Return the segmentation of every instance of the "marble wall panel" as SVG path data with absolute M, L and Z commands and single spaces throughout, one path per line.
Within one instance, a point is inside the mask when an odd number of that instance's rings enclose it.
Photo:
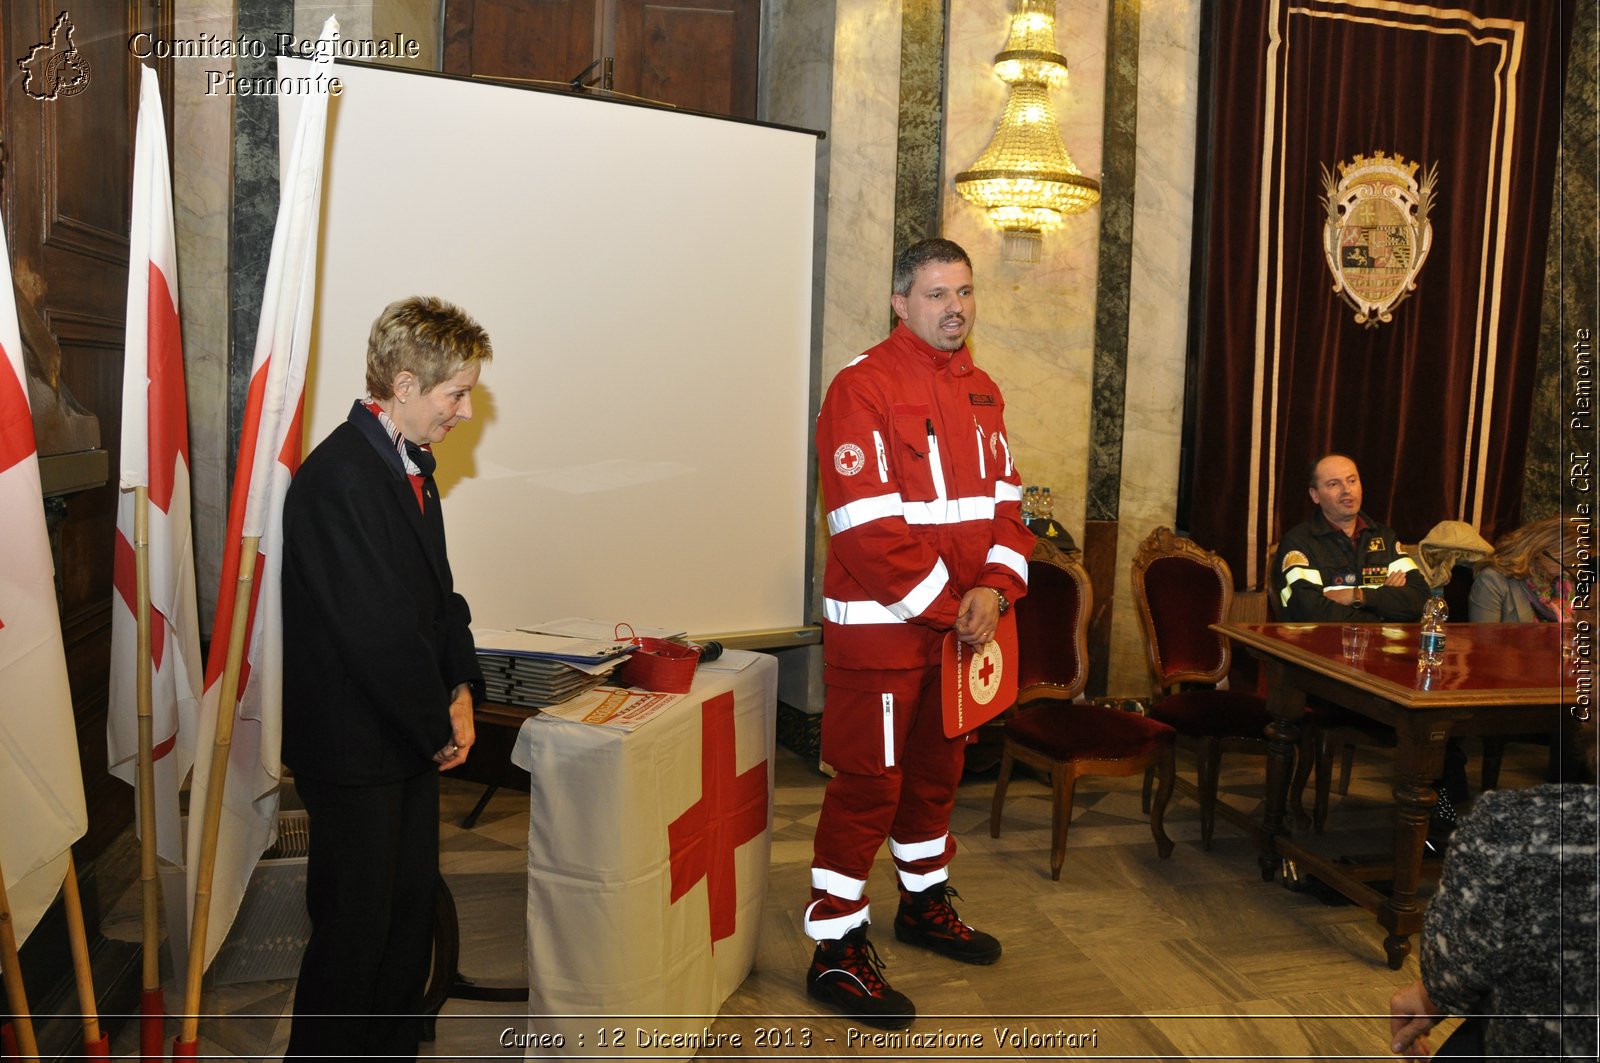
M 829 163 L 828 237 L 825 260 L 823 339 L 821 382 L 824 388 L 839 368 L 887 335 L 890 320 L 889 295 L 892 267 L 901 36 L 901 4 L 879 0 L 837 0 L 836 14 Z
M 1025 483 L 1049 486 L 1055 499 L 1055 516 L 1081 542 L 1085 512 L 1099 236 L 1099 208 L 1067 220 L 1063 228 L 1044 236 L 1039 263 L 1005 262 L 1001 256 L 1002 235 L 955 190 L 954 174 L 972 166 L 992 137 L 1007 101 L 1007 87 L 993 72 L 993 59 L 1007 41 L 1010 6 L 1005 0 L 952 0 L 949 12 L 945 143 L 944 234 L 966 248 L 973 259 L 979 318 L 970 342 L 977 361 L 997 379 L 1007 399 L 1006 416 L 1014 453 Z M 1052 96 L 1067 151 L 1085 174 L 1100 177 L 1108 0 L 1057 0 L 1057 47 L 1068 60 L 1071 81 Z
M 832 0 L 771 0 L 764 6 L 758 96 L 758 114 L 761 120 L 813 129 L 828 129 L 832 102 L 835 6 Z
M 826 131 L 832 127 L 835 31 L 835 5 L 833 0 L 772 0 L 764 6 L 757 116 L 767 121 Z M 812 410 L 820 401 L 823 324 L 827 312 L 825 278 L 829 211 L 830 167 L 834 137 L 830 135 L 818 139 L 812 308 Z M 824 698 L 820 644 L 779 652 L 779 702 L 813 716 L 821 712 Z M 815 519 L 808 538 L 811 615 L 821 614 L 821 575 L 825 557 L 825 533 Z M 809 742 L 800 741 L 796 748 L 811 749 Z
M 173 193 L 190 439 L 192 499 L 198 601 L 204 629 L 210 631 L 218 587 L 222 546 L 226 525 L 229 463 L 228 444 L 228 235 L 231 192 L 231 100 L 213 92 L 217 73 L 234 69 L 231 58 L 177 58 L 173 64 Z M 233 0 L 180 0 L 173 10 L 176 38 L 233 40 L 236 36 Z
M 1109 692 L 1135 694 L 1147 691 L 1150 679 L 1127 580 L 1130 562 L 1139 543 L 1157 526 L 1174 524 L 1183 411 L 1198 84 L 1200 0 L 1164 0 L 1142 5 L 1139 33 L 1137 171 L 1129 299 L 1128 346 L 1119 511 L 1118 586 L 1114 601 Z
M 374 10 L 377 0 L 294 0 L 292 29 L 299 40 L 317 41 L 326 20 L 330 15 L 338 17 L 340 37 L 344 40 L 365 40 L 373 38 Z

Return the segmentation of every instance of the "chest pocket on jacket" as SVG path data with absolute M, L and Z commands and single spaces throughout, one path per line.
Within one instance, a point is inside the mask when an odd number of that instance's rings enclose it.
M 893 439 L 890 459 L 898 481 L 902 498 L 906 502 L 921 502 L 943 497 L 943 472 L 938 463 L 939 441 L 931 431 L 930 408 L 924 404 L 894 404 L 891 411 Z

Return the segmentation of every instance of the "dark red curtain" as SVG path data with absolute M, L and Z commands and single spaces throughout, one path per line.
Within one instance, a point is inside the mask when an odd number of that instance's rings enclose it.
M 1187 524 L 1195 539 L 1225 555 L 1241 585 L 1259 585 L 1266 547 L 1312 511 L 1305 489 L 1307 463 L 1330 449 L 1349 453 L 1361 467 L 1367 511 L 1393 524 L 1403 541 L 1415 541 L 1440 519 L 1467 519 L 1491 538 L 1518 523 L 1571 6 L 1569 0 L 1469 0 L 1438 6 L 1358 0 L 1216 0 L 1208 10 L 1212 115 L 1200 138 L 1209 158 L 1198 195 L 1204 197 L 1195 255 L 1198 299 L 1185 436 Z M 1366 328 L 1337 293 L 1321 247 L 1325 215 L 1322 171 L 1379 152 L 1419 163 L 1418 180 L 1436 164 L 1431 251 L 1410 293 L 1386 324 Z

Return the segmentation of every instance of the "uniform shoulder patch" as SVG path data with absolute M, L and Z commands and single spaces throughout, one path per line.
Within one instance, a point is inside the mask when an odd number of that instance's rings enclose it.
M 1283 572 L 1296 567 L 1310 567 L 1309 559 L 1302 551 L 1292 550 L 1284 554 L 1281 566 Z
M 844 443 L 837 448 L 833 456 L 833 462 L 836 469 L 842 476 L 853 476 L 860 472 L 865 464 L 865 454 L 861 447 L 853 443 Z

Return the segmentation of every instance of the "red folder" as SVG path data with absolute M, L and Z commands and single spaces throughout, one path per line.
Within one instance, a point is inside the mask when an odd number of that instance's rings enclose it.
M 950 739 L 964 734 L 991 720 L 1014 703 L 1017 695 L 1017 637 L 1014 611 L 1009 610 L 999 619 L 994 638 L 982 647 L 973 647 L 960 642 L 952 631 L 946 634 L 943 649 L 942 699 L 944 731 Z

